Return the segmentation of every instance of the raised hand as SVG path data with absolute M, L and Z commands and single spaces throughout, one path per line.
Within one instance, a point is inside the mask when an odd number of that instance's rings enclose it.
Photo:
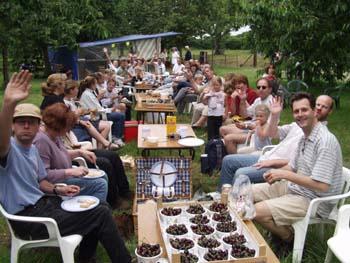
M 29 92 L 31 88 L 31 84 L 32 74 L 27 70 L 23 70 L 19 72 L 21 73 L 14 73 L 11 78 L 8 84 L 7 85 L 4 95 L 4 101 L 6 101 L 10 103 L 17 103 L 25 99 L 29 96 Z
M 278 97 L 273 97 L 272 102 L 270 106 L 270 110 L 271 114 L 277 114 L 281 113 L 283 109 L 283 105 L 282 100 L 280 96 L 276 96 Z
M 103 52 L 106 53 L 108 53 L 108 49 L 107 48 L 103 48 Z
M 245 101 L 247 99 L 247 95 L 246 91 L 241 90 L 243 89 L 239 89 L 237 90 L 238 94 L 238 95 L 241 101 Z

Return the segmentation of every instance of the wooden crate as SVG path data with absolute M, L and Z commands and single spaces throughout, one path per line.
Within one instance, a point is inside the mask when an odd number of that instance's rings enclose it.
M 135 195 L 133 202 L 132 213 L 134 227 L 134 231 L 136 238 L 138 234 L 138 221 L 137 204 L 137 199 Z
M 224 263 L 222 262 L 229 263 L 267 263 L 267 249 L 265 245 L 261 243 L 256 239 L 254 234 L 248 228 L 245 223 L 238 215 L 233 209 L 229 208 L 231 213 L 235 215 L 235 221 L 243 227 L 245 233 L 248 233 L 249 239 L 254 241 L 256 245 L 259 249 L 259 253 L 258 256 L 251 258 L 246 258 L 230 260 L 212 261 L 214 263 Z M 198 203 L 205 206 L 213 202 L 187 202 L 179 203 L 181 202 L 173 203 L 162 203 L 160 200 L 157 204 L 157 230 L 160 234 L 161 238 L 160 246 L 161 244 L 163 251 L 163 256 L 168 258 L 169 262 L 176 263 L 180 263 L 180 254 L 173 254 L 169 258 L 167 247 L 165 243 L 167 238 L 162 234 L 161 227 L 161 223 L 159 215 L 159 211 L 164 207 L 186 207 L 191 204 Z

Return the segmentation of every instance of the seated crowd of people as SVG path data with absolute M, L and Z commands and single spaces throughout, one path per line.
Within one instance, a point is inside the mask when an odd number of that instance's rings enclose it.
M 223 78 L 215 75 L 211 67 L 190 58 L 182 64 L 180 57 L 174 56 L 172 74 L 167 74 L 163 56 L 156 56 L 148 63 L 136 57 L 111 61 L 108 50 L 104 49 L 109 67 L 106 71 L 90 74 L 79 83 L 60 73 L 51 74 L 42 85 L 43 100 L 39 108 L 31 104 L 18 104 L 29 96 L 31 75 L 27 70 L 13 75 L 5 91 L 0 118 L 2 125 L 0 132 L 0 201 L 8 213 L 31 216 L 46 216 L 56 219 L 61 235 L 76 234 L 84 235 L 79 250 L 80 262 L 87 262 L 95 257 L 97 241 L 101 242 L 112 262 L 130 262 L 131 258 L 113 220 L 110 208 L 124 208 L 130 206 L 131 194 L 122 162 L 115 150 L 123 147 L 124 121 L 130 120 L 132 107 L 130 94 L 123 92 L 123 85 L 133 86 L 140 81 L 149 81 L 159 86 L 153 91 L 172 96 L 179 114 L 183 113 L 187 104 L 193 105 L 191 124 L 193 128 L 207 127 L 208 141 L 222 138 L 228 154 L 223 160 L 220 175 L 219 189 L 226 184 L 233 184 L 236 177 L 242 174 L 247 175 L 253 184 L 253 193 L 256 211 L 255 221 L 288 244 L 294 239 L 290 225 L 305 216 L 310 201 L 316 197 L 339 194 L 343 183 L 341 150 L 337 139 L 327 128 L 327 118 L 332 111 L 333 101 L 329 96 L 321 95 L 316 100 L 309 93 L 296 93 L 291 100 L 292 112 L 295 122 L 279 126 L 280 115 L 283 109 L 282 98 L 276 95 L 274 69 L 272 65 L 268 67 L 265 75 L 256 81 L 256 90 L 250 87 L 246 76 L 232 73 Z M 60 209 L 61 196 L 74 196 L 79 194 L 96 196 L 102 202 L 94 209 L 79 213 L 70 213 Z M 46 235 L 43 226 L 32 224 L 29 228 L 26 224 L 12 222 L 14 229 L 20 235 L 38 238 Z M 81 179 L 89 172 L 86 167 L 73 166 L 75 157 L 84 157 L 89 168 L 97 167 L 105 171 L 105 176 L 92 180 Z M 272 144 L 272 139 L 278 139 L 279 143 L 270 151 L 261 155 L 262 147 Z M 319 216 L 327 216 L 333 206 L 329 204 L 320 207 Z M 89 143 L 92 139 L 97 140 L 96 149 Z M 112 140 L 107 139 L 111 131 Z

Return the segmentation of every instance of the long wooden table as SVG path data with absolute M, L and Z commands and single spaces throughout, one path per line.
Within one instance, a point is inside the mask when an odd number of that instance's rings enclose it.
M 166 124 L 139 124 L 138 127 L 138 136 L 137 145 L 138 149 L 142 150 L 142 156 L 148 156 L 151 149 L 152 150 L 163 150 L 161 149 L 177 150 L 188 149 L 193 160 L 195 152 L 194 147 L 187 147 L 179 144 L 177 139 L 171 139 L 167 137 L 166 128 Z M 149 136 L 155 136 L 159 138 L 158 143 L 154 144 L 148 142 L 144 137 L 142 133 L 144 127 L 149 128 L 150 132 Z M 177 124 L 177 129 L 180 127 L 186 127 L 186 132 L 184 137 L 197 137 L 192 128 L 190 124 Z
M 152 243 L 159 243 L 163 242 L 160 235 L 159 226 L 157 223 L 157 203 L 152 200 L 137 205 L 138 227 L 138 243 L 140 244 L 145 241 Z M 267 243 L 255 226 L 252 221 L 245 221 L 248 228 L 254 236 L 258 242 L 266 246 L 267 263 L 278 263 L 280 262 Z
M 137 120 L 144 120 L 145 113 L 149 113 L 148 112 L 152 113 L 153 119 L 153 123 L 155 123 L 154 113 L 158 113 L 158 123 L 162 122 L 163 124 L 166 120 L 162 120 L 161 113 L 164 113 L 165 117 L 170 114 L 173 115 L 175 114 L 177 110 L 175 105 L 174 102 L 168 103 L 167 104 L 163 103 L 156 103 L 153 105 L 147 105 L 142 101 L 147 100 L 154 99 L 154 100 L 158 99 L 157 97 L 153 97 L 145 93 L 136 93 L 135 96 L 136 104 L 135 108 L 134 108 L 137 113 Z

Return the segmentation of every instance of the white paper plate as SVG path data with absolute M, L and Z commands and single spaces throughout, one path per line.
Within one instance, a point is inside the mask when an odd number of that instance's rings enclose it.
M 171 186 L 175 183 L 177 176 L 177 170 L 176 168 L 171 162 L 167 161 L 161 161 L 154 163 L 150 171 L 150 178 L 153 184 L 160 187 L 167 187 Z M 162 163 L 164 162 L 163 169 L 162 167 Z M 162 168 L 162 174 L 164 175 L 160 175 L 161 171 Z
M 93 196 L 82 195 L 80 196 L 76 196 L 70 199 L 66 200 L 61 203 L 61 208 L 66 211 L 71 212 L 79 212 L 89 210 L 95 208 L 100 202 L 101 201 L 97 198 Z M 85 201 L 83 200 L 95 201 L 95 203 L 86 208 L 84 207 L 80 207 L 82 203 L 81 202 L 81 201 Z
M 102 177 L 106 174 L 105 173 L 103 170 L 93 169 L 89 169 L 89 174 L 88 174 L 84 176 L 83 177 L 83 178 L 90 179 L 94 179 Z
M 204 144 L 204 140 L 197 138 L 186 138 L 178 140 L 178 143 L 181 145 L 188 147 L 196 147 L 200 146 Z

